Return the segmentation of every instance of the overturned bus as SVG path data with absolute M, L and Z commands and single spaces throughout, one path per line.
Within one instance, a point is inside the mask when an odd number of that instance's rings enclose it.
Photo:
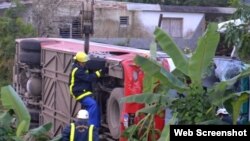
M 13 86 L 28 108 L 31 115 L 31 128 L 50 122 L 52 122 L 53 127 L 49 134 L 52 137 L 60 134 L 65 125 L 72 121 L 80 108 L 80 104 L 70 96 L 68 85 L 70 71 L 73 62 L 72 58 L 78 51 L 82 51 L 84 42 L 82 41 L 70 39 L 50 38 L 25 38 L 25 39 L 16 39 L 16 46 L 15 63 L 13 69 Z M 141 93 L 143 89 L 143 78 L 144 74 L 140 68 L 134 64 L 133 60 L 136 55 L 149 56 L 149 51 L 145 50 L 97 43 L 90 43 L 90 49 L 89 54 L 90 60 L 87 65 L 89 70 L 92 71 L 105 68 L 109 71 L 99 80 L 97 82 L 93 82 L 93 91 L 96 95 L 94 96 L 101 109 L 101 118 L 102 136 L 108 140 L 127 140 L 121 137 L 121 132 L 134 123 L 136 119 L 135 113 L 144 106 L 143 104 L 133 103 L 120 103 L 119 100 L 123 97 Z M 169 62 L 169 58 L 164 53 L 159 53 L 157 56 L 157 60 L 164 65 L 166 69 L 170 69 Z M 155 128 L 161 130 L 165 124 L 165 116 L 161 117 L 155 116 Z

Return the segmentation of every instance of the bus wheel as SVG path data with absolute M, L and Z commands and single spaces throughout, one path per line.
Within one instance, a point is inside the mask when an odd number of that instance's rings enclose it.
M 20 47 L 22 51 L 37 52 L 41 52 L 41 48 L 40 41 L 34 40 L 24 40 L 20 42 Z
M 40 55 L 42 55 L 38 52 L 28 52 L 24 51 L 20 53 L 20 62 L 25 63 L 29 65 L 40 65 Z
M 111 134 L 114 139 L 119 139 L 121 133 L 120 132 L 120 117 L 122 110 L 122 103 L 121 105 L 120 100 L 123 96 L 124 90 L 123 88 L 117 88 L 113 89 L 110 96 L 108 100 L 107 109 L 107 120 L 109 129 Z

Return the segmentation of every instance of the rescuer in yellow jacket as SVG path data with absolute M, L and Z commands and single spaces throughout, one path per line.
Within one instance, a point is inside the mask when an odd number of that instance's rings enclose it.
M 70 74 L 69 83 L 70 94 L 79 102 L 81 103 L 82 107 L 82 108 L 86 109 L 89 113 L 89 123 L 94 125 L 95 127 L 99 128 L 100 126 L 100 111 L 98 106 L 95 100 L 91 97 L 92 93 L 92 82 L 97 80 L 101 75 L 101 70 L 93 72 L 95 73 L 90 73 L 86 66 L 85 66 L 88 60 L 89 60 L 88 55 L 83 52 L 78 52 L 74 57 L 75 62 L 74 63 Z
M 62 132 L 62 141 L 99 141 L 98 132 L 94 126 L 95 125 L 89 125 L 88 121 L 89 117 L 89 115 L 87 111 L 85 110 L 80 110 L 77 115 L 77 120 L 75 123 L 71 123 L 71 124 L 66 126 Z

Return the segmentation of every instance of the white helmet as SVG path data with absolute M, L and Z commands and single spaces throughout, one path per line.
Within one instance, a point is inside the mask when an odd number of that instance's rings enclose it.
M 87 110 L 79 110 L 78 115 L 77 113 L 77 118 L 82 119 L 88 119 L 89 118 L 89 114 Z
M 225 114 L 223 115 L 228 114 L 229 114 L 225 108 L 219 108 L 217 111 L 216 116 L 218 116 L 220 114 Z

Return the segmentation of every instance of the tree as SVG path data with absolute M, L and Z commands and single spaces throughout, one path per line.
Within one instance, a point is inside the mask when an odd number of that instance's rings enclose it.
M 228 24 L 223 26 L 223 28 L 226 28 L 226 32 L 222 33 L 225 38 L 224 43 L 229 47 L 227 48 L 231 48 L 235 47 L 237 56 L 238 57 L 246 62 L 250 63 L 249 62 L 250 58 L 250 34 L 250 27 L 249 29 L 250 23 L 250 6 L 238 4 L 235 5 L 238 7 L 236 12 L 235 12 L 231 18 L 232 20 L 233 21 Z M 236 21 L 240 21 L 240 24 L 236 24 Z
M 33 3 L 32 12 L 32 17 L 34 21 L 34 26 L 36 27 L 37 33 L 39 37 L 44 36 L 51 36 L 57 28 L 56 28 L 55 24 L 56 20 L 59 20 L 56 17 L 56 15 L 64 14 L 64 12 L 68 12 L 68 11 L 64 9 L 66 11 L 62 12 L 61 10 L 60 12 L 60 9 L 62 5 L 67 3 L 68 4 L 66 0 L 34 0 Z
M 30 37 L 35 35 L 35 32 L 31 24 L 26 24 L 20 17 L 21 15 L 24 11 L 25 10 L 22 4 L 19 3 L 19 1 L 14 1 L 12 4 L 11 8 L 7 9 L 5 12 L 3 17 L 0 17 L 0 75 L 0 86 L 6 85 L 11 83 L 12 73 L 12 67 L 14 62 L 15 46 L 15 39 L 20 37 L 21 38 Z
M 140 95 L 135 95 L 123 98 L 123 102 L 131 102 L 144 103 L 146 107 L 138 111 L 137 115 L 143 114 L 142 120 L 138 123 L 128 128 L 125 133 L 125 136 L 131 139 L 143 140 L 160 135 L 159 131 L 155 130 L 153 122 L 155 114 L 160 116 L 162 110 L 168 107 L 172 109 L 174 119 L 177 118 L 179 124 L 206 124 L 219 122 L 218 121 L 215 116 L 215 109 L 218 107 L 222 107 L 228 103 L 232 103 L 228 106 L 232 108 L 233 122 L 235 125 L 239 114 L 240 108 L 243 103 L 248 100 L 249 91 L 244 91 L 236 93 L 228 88 L 232 87 L 239 79 L 249 76 L 250 72 L 250 68 L 242 72 L 238 75 L 228 80 L 216 83 L 210 87 L 205 88 L 203 85 L 203 80 L 206 76 L 207 72 L 215 54 L 216 48 L 219 41 L 219 34 L 217 31 L 217 24 L 212 23 L 208 25 L 208 28 L 204 35 L 199 39 L 196 50 L 191 57 L 187 58 L 175 44 L 169 35 L 159 28 L 156 28 L 154 33 L 156 42 L 159 44 L 163 51 L 171 57 L 176 67 L 174 71 L 170 73 L 153 58 L 146 58 L 138 55 L 135 59 L 135 63 L 141 67 L 145 74 L 144 85 L 144 93 Z M 161 139 L 169 138 L 169 134 L 165 132 L 169 132 L 169 126 L 166 125 L 161 135 Z M 180 96 L 173 98 L 170 95 L 170 89 L 176 90 Z

